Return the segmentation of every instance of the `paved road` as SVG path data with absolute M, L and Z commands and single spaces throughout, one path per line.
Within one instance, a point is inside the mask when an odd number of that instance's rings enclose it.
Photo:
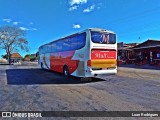
M 60 74 L 46 70 L 42 70 L 38 68 L 36 63 L 23 63 L 9 66 L 7 65 L 0 65 L 0 109 L 6 111 L 32 111 L 36 110 L 41 111 L 69 110 L 72 111 L 129 111 L 150 110 L 155 111 L 160 109 L 160 76 L 159 71 L 152 72 L 153 70 L 142 71 L 136 70 L 138 69 L 120 68 L 118 70 L 118 75 L 106 76 L 101 79 L 95 79 L 90 82 L 80 82 L 79 79 L 73 77 L 67 79 Z

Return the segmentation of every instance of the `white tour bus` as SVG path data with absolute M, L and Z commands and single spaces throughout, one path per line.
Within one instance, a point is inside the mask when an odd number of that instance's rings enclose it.
M 98 28 L 90 28 L 92 29 L 87 29 L 81 32 L 62 38 L 59 39 L 46 44 L 39 47 L 39 57 L 40 55 L 39 63 L 41 67 L 42 68 L 62 73 L 66 76 L 73 75 L 73 76 L 82 77 L 99 77 L 102 75 L 112 74 L 116 74 L 117 72 L 117 48 L 116 35 L 114 32 Z

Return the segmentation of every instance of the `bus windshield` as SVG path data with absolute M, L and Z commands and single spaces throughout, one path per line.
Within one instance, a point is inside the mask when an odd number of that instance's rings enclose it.
M 96 43 L 105 44 L 115 44 L 116 42 L 116 35 L 112 33 L 100 32 L 95 31 L 91 31 L 91 38 L 92 42 Z

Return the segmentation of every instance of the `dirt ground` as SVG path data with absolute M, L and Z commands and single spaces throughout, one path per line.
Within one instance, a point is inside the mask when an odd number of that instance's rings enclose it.
M 159 70 L 147 70 L 119 67 L 117 75 L 105 76 L 101 79 L 95 79 L 90 82 L 81 82 L 76 78 L 72 77 L 67 79 L 60 74 L 44 70 L 39 69 L 36 64 L 30 64 L 14 65 L 10 66 L 4 65 L 0 65 L 0 107 L 1 111 L 160 111 L 160 77 Z M 120 118 L 85 118 L 88 119 L 122 119 Z M 71 118 L 74 119 L 85 119 L 83 118 Z M 133 118 L 122 118 L 125 119 L 135 119 Z M 149 119 L 156 119 L 154 118 L 146 118 Z M 61 119 L 60 117 L 55 119 Z M 141 117 L 136 119 L 142 119 Z

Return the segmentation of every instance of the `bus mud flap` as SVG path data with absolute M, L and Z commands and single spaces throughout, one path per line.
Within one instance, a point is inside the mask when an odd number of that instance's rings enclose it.
M 85 76 L 84 61 L 79 61 L 78 67 L 77 70 L 77 76 Z

